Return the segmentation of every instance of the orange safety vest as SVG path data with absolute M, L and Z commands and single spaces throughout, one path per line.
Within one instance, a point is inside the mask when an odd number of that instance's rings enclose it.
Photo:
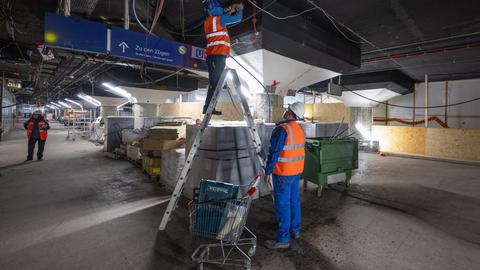
M 204 30 L 207 40 L 207 44 L 206 55 L 225 55 L 227 58 L 230 54 L 230 38 L 228 34 L 227 26 L 221 26 L 220 21 L 220 16 L 210 16 L 205 20 L 204 25 Z
M 305 142 L 305 136 L 303 130 L 300 126 L 296 121 L 289 121 L 278 126 L 284 129 L 287 133 L 287 135 L 284 147 L 280 154 L 278 161 L 275 166 L 273 173 L 274 174 L 282 176 L 289 176 L 298 175 L 303 173 L 304 167 L 305 152 L 304 148 Z
M 42 130 L 42 129 L 46 124 L 46 119 L 45 121 L 41 121 L 38 123 L 39 133 L 40 140 L 42 140 L 43 141 L 47 139 L 48 135 L 48 131 L 46 130 Z M 30 119 L 27 125 L 27 136 L 28 140 L 30 140 L 32 136 L 34 124 L 34 121 Z

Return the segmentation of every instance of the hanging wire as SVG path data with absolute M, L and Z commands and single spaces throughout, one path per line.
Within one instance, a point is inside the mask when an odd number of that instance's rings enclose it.
M 390 107 L 395 107 L 411 109 L 428 109 L 441 108 L 457 106 L 480 100 L 480 97 L 460 102 L 456 103 L 434 106 L 409 106 L 399 105 L 383 102 L 367 97 L 356 92 L 344 86 L 341 87 L 343 87 L 350 91 L 354 94 L 360 97 L 373 102 L 380 104 L 387 105 Z

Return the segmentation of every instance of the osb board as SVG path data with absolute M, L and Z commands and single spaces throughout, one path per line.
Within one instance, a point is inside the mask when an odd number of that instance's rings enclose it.
M 204 103 L 202 102 L 184 102 L 182 103 L 175 103 L 163 104 L 159 105 L 159 116 L 173 116 L 190 117 L 194 119 L 202 119 L 203 117 L 202 111 Z M 231 102 L 221 102 L 217 104 L 216 109 L 222 111 L 222 116 L 214 116 L 213 119 L 222 120 L 234 121 L 243 120 L 242 111 L 240 103 L 234 103 L 239 111 L 238 113 L 234 107 Z
M 171 116 L 190 117 L 194 119 L 202 119 L 203 117 L 202 111 L 204 103 L 202 102 L 185 102 L 183 103 L 175 103 L 163 104 L 159 105 L 159 116 Z M 234 107 L 231 102 L 218 102 L 216 109 L 222 111 L 222 116 L 214 116 L 213 119 L 218 120 L 239 121 L 244 119 L 242 113 L 242 107 L 240 103 L 236 102 Z M 272 107 L 272 122 L 277 122 L 282 120 L 284 109 L 282 108 Z M 238 112 L 235 108 L 236 105 Z M 266 120 L 269 117 L 265 117 Z
M 311 119 L 313 111 L 314 120 L 321 122 L 340 122 L 344 117 L 344 122 L 348 123 L 350 120 L 350 109 L 342 103 L 316 103 L 313 110 L 313 104 L 306 104 L 305 107 L 306 111 L 305 116 L 310 119 Z
M 372 128 L 372 138 L 375 140 L 379 140 L 380 146 L 380 151 L 387 152 L 407 153 L 420 154 L 425 154 L 426 142 L 426 129 L 419 127 L 386 126 L 377 126 L 373 125 Z
M 480 129 L 462 129 L 428 128 L 426 135 L 427 140 L 426 147 L 426 153 L 427 155 L 459 159 L 468 160 L 480 160 Z
M 272 122 L 279 122 L 283 120 L 283 115 L 285 111 L 285 109 L 284 108 L 274 107 L 272 109 L 271 118 Z

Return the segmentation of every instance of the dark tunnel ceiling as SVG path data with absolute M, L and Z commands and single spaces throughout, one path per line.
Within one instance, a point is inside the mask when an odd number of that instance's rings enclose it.
M 425 74 L 431 74 L 431 80 L 455 79 L 480 77 L 480 15 L 480 4 L 474 0 L 443 1 L 427 0 L 418 1 L 374 0 L 346 0 L 342 1 L 326 0 L 312 0 L 334 17 L 337 22 L 347 26 L 373 44 L 369 44 L 351 33 L 342 26 L 338 27 L 351 39 L 360 42 L 361 54 L 361 67 L 347 73 L 352 74 L 388 70 L 398 70 L 418 81 L 422 80 Z M 2 31 L 0 31 L 0 69 L 10 72 L 9 76 L 16 76 L 27 82 L 37 77 L 40 71 L 40 57 L 35 46 L 43 42 L 43 15 L 45 11 L 56 12 L 58 0 L 37 0 L 34 6 L 30 0 L 10 0 L 13 6 L 14 40 L 7 29 L 3 14 L 0 18 Z M 201 5 L 201 0 L 182 0 L 166 0 L 160 22 L 154 32 L 161 37 L 198 45 L 204 45 L 203 29 L 200 24 L 204 14 Z M 72 14 L 94 20 L 119 25 L 123 24 L 123 0 L 72 0 Z M 57 57 L 58 63 L 53 63 L 50 70 L 44 70 L 43 74 L 51 74 L 53 77 L 44 76 L 49 83 L 55 83 L 60 79 L 55 77 L 66 73 L 74 66 L 79 64 L 80 60 Z M 267 0 L 257 1 L 260 6 L 269 6 L 268 10 L 275 10 L 276 5 L 287 6 L 294 14 L 313 6 L 306 0 Z M 303 14 L 300 19 L 331 31 L 341 37 L 340 33 L 334 28 L 332 23 L 319 9 Z M 148 24 L 153 16 L 156 1 L 137 0 L 136 10 L 142 22 Z M 230 29 L 234 39 L 246 37 L 253 32 L 252 20 L 249 19 Z M 131 30 L 140 31 L 131 13 Z M 253 7 L 246 1 L 246 16 L 253 13 Z M 257 13 L 257 24 L 261 24 L 262 18 L 269 15 Z M 169 73 L 167 71 L 153 75 L 160 76 Z M 36 88 L 42 89 L 42 84 L 37 83 Z M 182 24 L 186 31 L 182 35 Z M 10 1 L 3 0 L 0 4 L 4 4 Z M 292 14 L 275 14 L 281 16 Z

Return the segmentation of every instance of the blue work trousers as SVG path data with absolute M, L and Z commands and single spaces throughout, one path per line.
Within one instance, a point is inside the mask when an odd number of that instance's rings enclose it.
M 282 243 L 289 243 L 291 235 L 298 235 L 300 231 L 301 214 L 300 210 L 299 183 L 300 175 L 290 176 L 282 176 L 273 174 L 273 181 L 276 218 L 278 226 L 276 241 Z

